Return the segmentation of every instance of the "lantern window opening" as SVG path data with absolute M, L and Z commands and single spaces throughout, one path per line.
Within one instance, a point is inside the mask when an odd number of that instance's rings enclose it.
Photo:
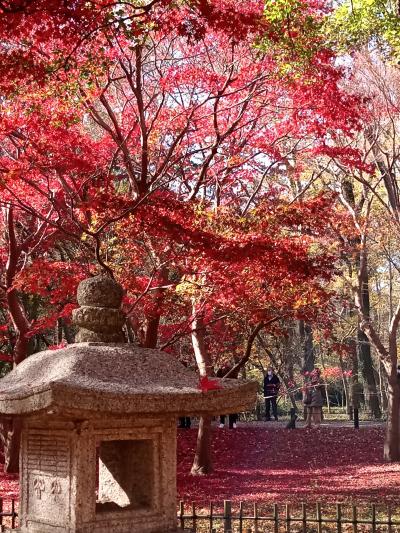
M 139 440 L 105 440 L 100 442 L 96 451 L 97 461 L 96 470 L 97 468 L 96 513 L 129 511 L 134 510 L 149 510 L 154 507 L 155 493 L 154 458 L 154 441 L 150 439 L 143 439 Z

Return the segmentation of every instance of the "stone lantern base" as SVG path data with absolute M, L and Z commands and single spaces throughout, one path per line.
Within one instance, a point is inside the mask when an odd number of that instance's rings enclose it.
M 177 532 L 176 504 L 176 417 L 158 418 L 135 417 L 130 419 L 106 419 L 82 420 L 26 418 L 23 434 L 21 456 L 21 478 L 20 531 L 24 533 L 164 533 Z

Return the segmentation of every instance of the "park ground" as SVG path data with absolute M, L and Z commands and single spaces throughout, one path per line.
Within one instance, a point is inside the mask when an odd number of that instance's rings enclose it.
M 215 428 L 213 441 L 214 473 L 204 477 L 194 477 L 189 474 L 196 443 L 197 429 L 178 430 L 178 498 L 187 502 L 209 503 L 230 499 L 234 501 L 294 503 L 308 501 L 357 503 L 362 502 L 400 504 L 400 464 L 388 464 L 383 461 L 384 424 L 368 424 L 356 430 L 347 424 L 326 423 L 318 429 L 305 429 L 301 427 L 294 430 L 286 430 L 283 423 L 244 423 L 234 430 Z M 18 476 L 2 474 L 0 480 L 0 495 L 7 500 L 18 497 Z
M 344 502 L 376 502 L 400 505 L 400 464 L 387 464 L 383 460 L 384 424 L 369 424 L 356 430 L 348 424 L 325 424 L 318 429 L 307 429 L 300 427 L 294 430 L 286 430 L 283 424 L 271 423 L 247 424 L 234 430 L 215 428 L 213 441 L 214 473 L 205 477 L 193 477 L 189 473 L 196 442 L 196 429 L 178 431 L 178 497 L 182 500 L 203 503 L 226 499 L 259 502 Z

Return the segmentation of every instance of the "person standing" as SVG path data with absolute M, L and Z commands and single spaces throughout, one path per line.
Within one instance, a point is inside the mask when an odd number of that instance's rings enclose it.
M 229 429 L 237 429 L 238 414 L 234 413 L 233 414 L 229 414 L 228 421 Z M 231 369 L 232 368 L 226 365 L 223 367 L 218 369 L 216 373 L 216 377 L 222 378 L 228 374 Z M 222 428 L 221 429 L 225 427 L 225 419 L 226 419 L 225 415 L 221 415 L 220 417 L 219 428 Z
M 229 429 L 236 429 L 237 427 L 238 414 L 229 414 L 228 419 Z M 219 428 L 224 428 L 225 426 L 225 419 L 226 419 L 225 415 L 221 415 L 220 417 L 220 421 Z
M 191 418 L 189 417 L 180 417 L 179 419 L 179 423 L 178 428 L 185 429 L 190 429 L 191 427 Z
M 323 390 L 324 386 L 321 381 L 319 368 L 315 368 L 311 375 L 311 380 L 306 385 L 304 404 L 307 409 L 307 415 L 305 427 L 307 428 L 311 428 L 313 423 L 316 428 L 320 426 L 322 419 L 323 395 Z
M 280 381 L 278 377 L 274 371 L 272 367 L 268 367 L 266 376 L 264 378 L 264 387 L 265 409 L 266 421 L 271 421 L 271 406 L 272 408 L 272 413 L 276 422 L 278 420 L 277 411 L 277 398 L 280 386 Z

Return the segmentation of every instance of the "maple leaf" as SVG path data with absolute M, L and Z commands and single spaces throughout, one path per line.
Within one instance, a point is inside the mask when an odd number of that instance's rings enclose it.
M 217 390 L 222 388 L 218 381 L 213 379 L 209 379 L 208 376 L 204 376 L 199 379 L 199 381 L 198 388 L 203 392 L 207 392 L 213 390 Z

